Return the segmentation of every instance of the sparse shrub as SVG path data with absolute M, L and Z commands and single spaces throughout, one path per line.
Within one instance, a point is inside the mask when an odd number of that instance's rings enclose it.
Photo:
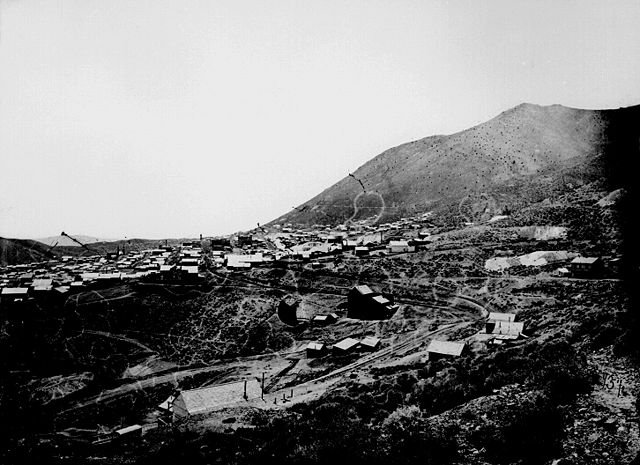
M 496 404 L 494 409 L 488 414 L 489 420 L 471 435 L 472 442 L 476 448 L 480 449 L 484 448 L 486 457 L 493 462 L 500 463 L 520 463 L 525 464 L 542 463 L 558 452 L 561 442 L 563 427 L 563 416 L 553 401 L 541 391 L 525 398 L 514 399 L 512 402 Z
M 452 426 L 442 426 L 434 427 L 424 416 L 420 409 L 416 406 L 404 406 L 398 408 L 385 419 L 380 428 L 381 451 L 384 463 L 395 464 L 418 463 L 423 464 L 439 464 L 448 463 L 455 457 L 457 445 L 455 439 L 455 433 Z

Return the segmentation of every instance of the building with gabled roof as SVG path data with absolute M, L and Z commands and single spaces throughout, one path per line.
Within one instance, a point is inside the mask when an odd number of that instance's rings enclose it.
M 431 361 L 442 358 L 453 357 L 459 357 L 464 353 L 467 347 L 465 342 L 460 342 L 436 340 L 432 340 L 427 348 L 428 358 Z
M 369 320 L 380 320 L 390 318 L 398 308 L 391 300 L 391 298 L 384 296 L 379 293 L 375 292 L 367 285 L 359 285 L 354 287 L 349 291 L 348 298 L 348 317 L 353 318 Z
M 244 381 L 232 382 L 209 387 L 182 391 L 175 399 L 172 404 L 172 410 L 175 418 L 182 418 L 194 415 L 208 413 L 238 403 L 243 403 L 251 399 L 261 398 L 262 393 L 261 384 L 254 378 Z
M 334 353 L 344 354 L 349 353 L 356 349 L 360 341 L 350 337 L 348 337 L 333 345 L 332 349 L 333 349 Z
M 322 356 L 326 352 L 326 348 L 325 344 L 318 342 L 310 342 L 306 347 L 306 353 L 307 357 L 317 357 Z
M 362 350 L 373 351 L 377 350 L 380 346 L 381 342 L 381 339 L 373 336 L 367 336 L 361 340 L 360 343 L 360 347 Z
M 599 276 L 603 272 L 604 266 L 603 261 L 598 257 L 575 257 L 570 263 L 570 269 L 573 276 L 586 278 Z

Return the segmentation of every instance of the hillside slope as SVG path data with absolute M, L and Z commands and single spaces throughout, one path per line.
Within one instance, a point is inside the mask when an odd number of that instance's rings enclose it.
M 39 242 L 30 240 L 14 239 L 0 238 L 0 266 L 10 265 L 49 260 L 55 256 L 48 251 L 49 247 Z
M 578 185 L 605 178 L 612 187 L 620 184 L 619 175 L 625 172 L 617 166 L 625 162 L 625 152 L 636 150 L 640 132 L 640 106 L 614 110 L 585 110 L 569 108 L 558 105 L 544 106 L 521 104 L 484 123 L 461 132 L 446 136 L 432 136 L 387 150 L 317 196 L 271 223 L 315 224 L 336 224 L 351 220 L 370 219 L 387 220 L 431 210 L 456 212 L 471 208 L 476 216 L 487 216 L 502 212 L 504 207 L 517 208 L 566 191 L 566 186 Z

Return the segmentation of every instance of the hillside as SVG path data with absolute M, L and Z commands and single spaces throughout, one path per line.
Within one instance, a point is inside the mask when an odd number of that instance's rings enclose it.
M 39 242 L 30 240 L 14 239 L 0 238 L 0 266 L 26 263 L 31 262 L 36 262 L 53 259 L 53 255 L 48 251 L 49 247 Z
M 519 208 L 557 194 L 565 193 L 567 189 L 606 177 L 608 187 L 619 187 L 621 173 L 620 164 L 625 162 L 624 153 L 635 149 L 640 131 L 640 106 L 614 110 L 585 110 L 569 108 L 558 105 L 544 106 L 521 104 L 482 124 L 452 135 L 428 137 L 392 148 L 375 157 L 357 170 L 299 207 L 275 220 L 272 224 L 336 224 L 351 220 L 371 219 L 388 220 L 432 210 L 459 213 L 461 222 L 467 220 L 470 212 L 475 220 L 498 214 L 505 208 Z

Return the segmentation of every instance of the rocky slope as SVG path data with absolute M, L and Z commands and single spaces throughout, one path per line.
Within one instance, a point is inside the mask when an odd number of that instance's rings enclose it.
M 350 220 L 366 219 L 387 220 L 431 210 L 470 211 L 474 219 L 500 213 L 506 207 L 512 209 L 533 203 L 596 179 L 604 179 L 613 189 L 624 183 L 624 167 L 637 149 L 637 141 L 640 134 L 640 106 L 614 110 L 586 110 L 569 108 L 558 105 L 544 106 L 521 104 L 480 125 L 452 135 L 428 137 L 387 150 L 301 206 L 275 220 L 272 224 L 335 224 Z

